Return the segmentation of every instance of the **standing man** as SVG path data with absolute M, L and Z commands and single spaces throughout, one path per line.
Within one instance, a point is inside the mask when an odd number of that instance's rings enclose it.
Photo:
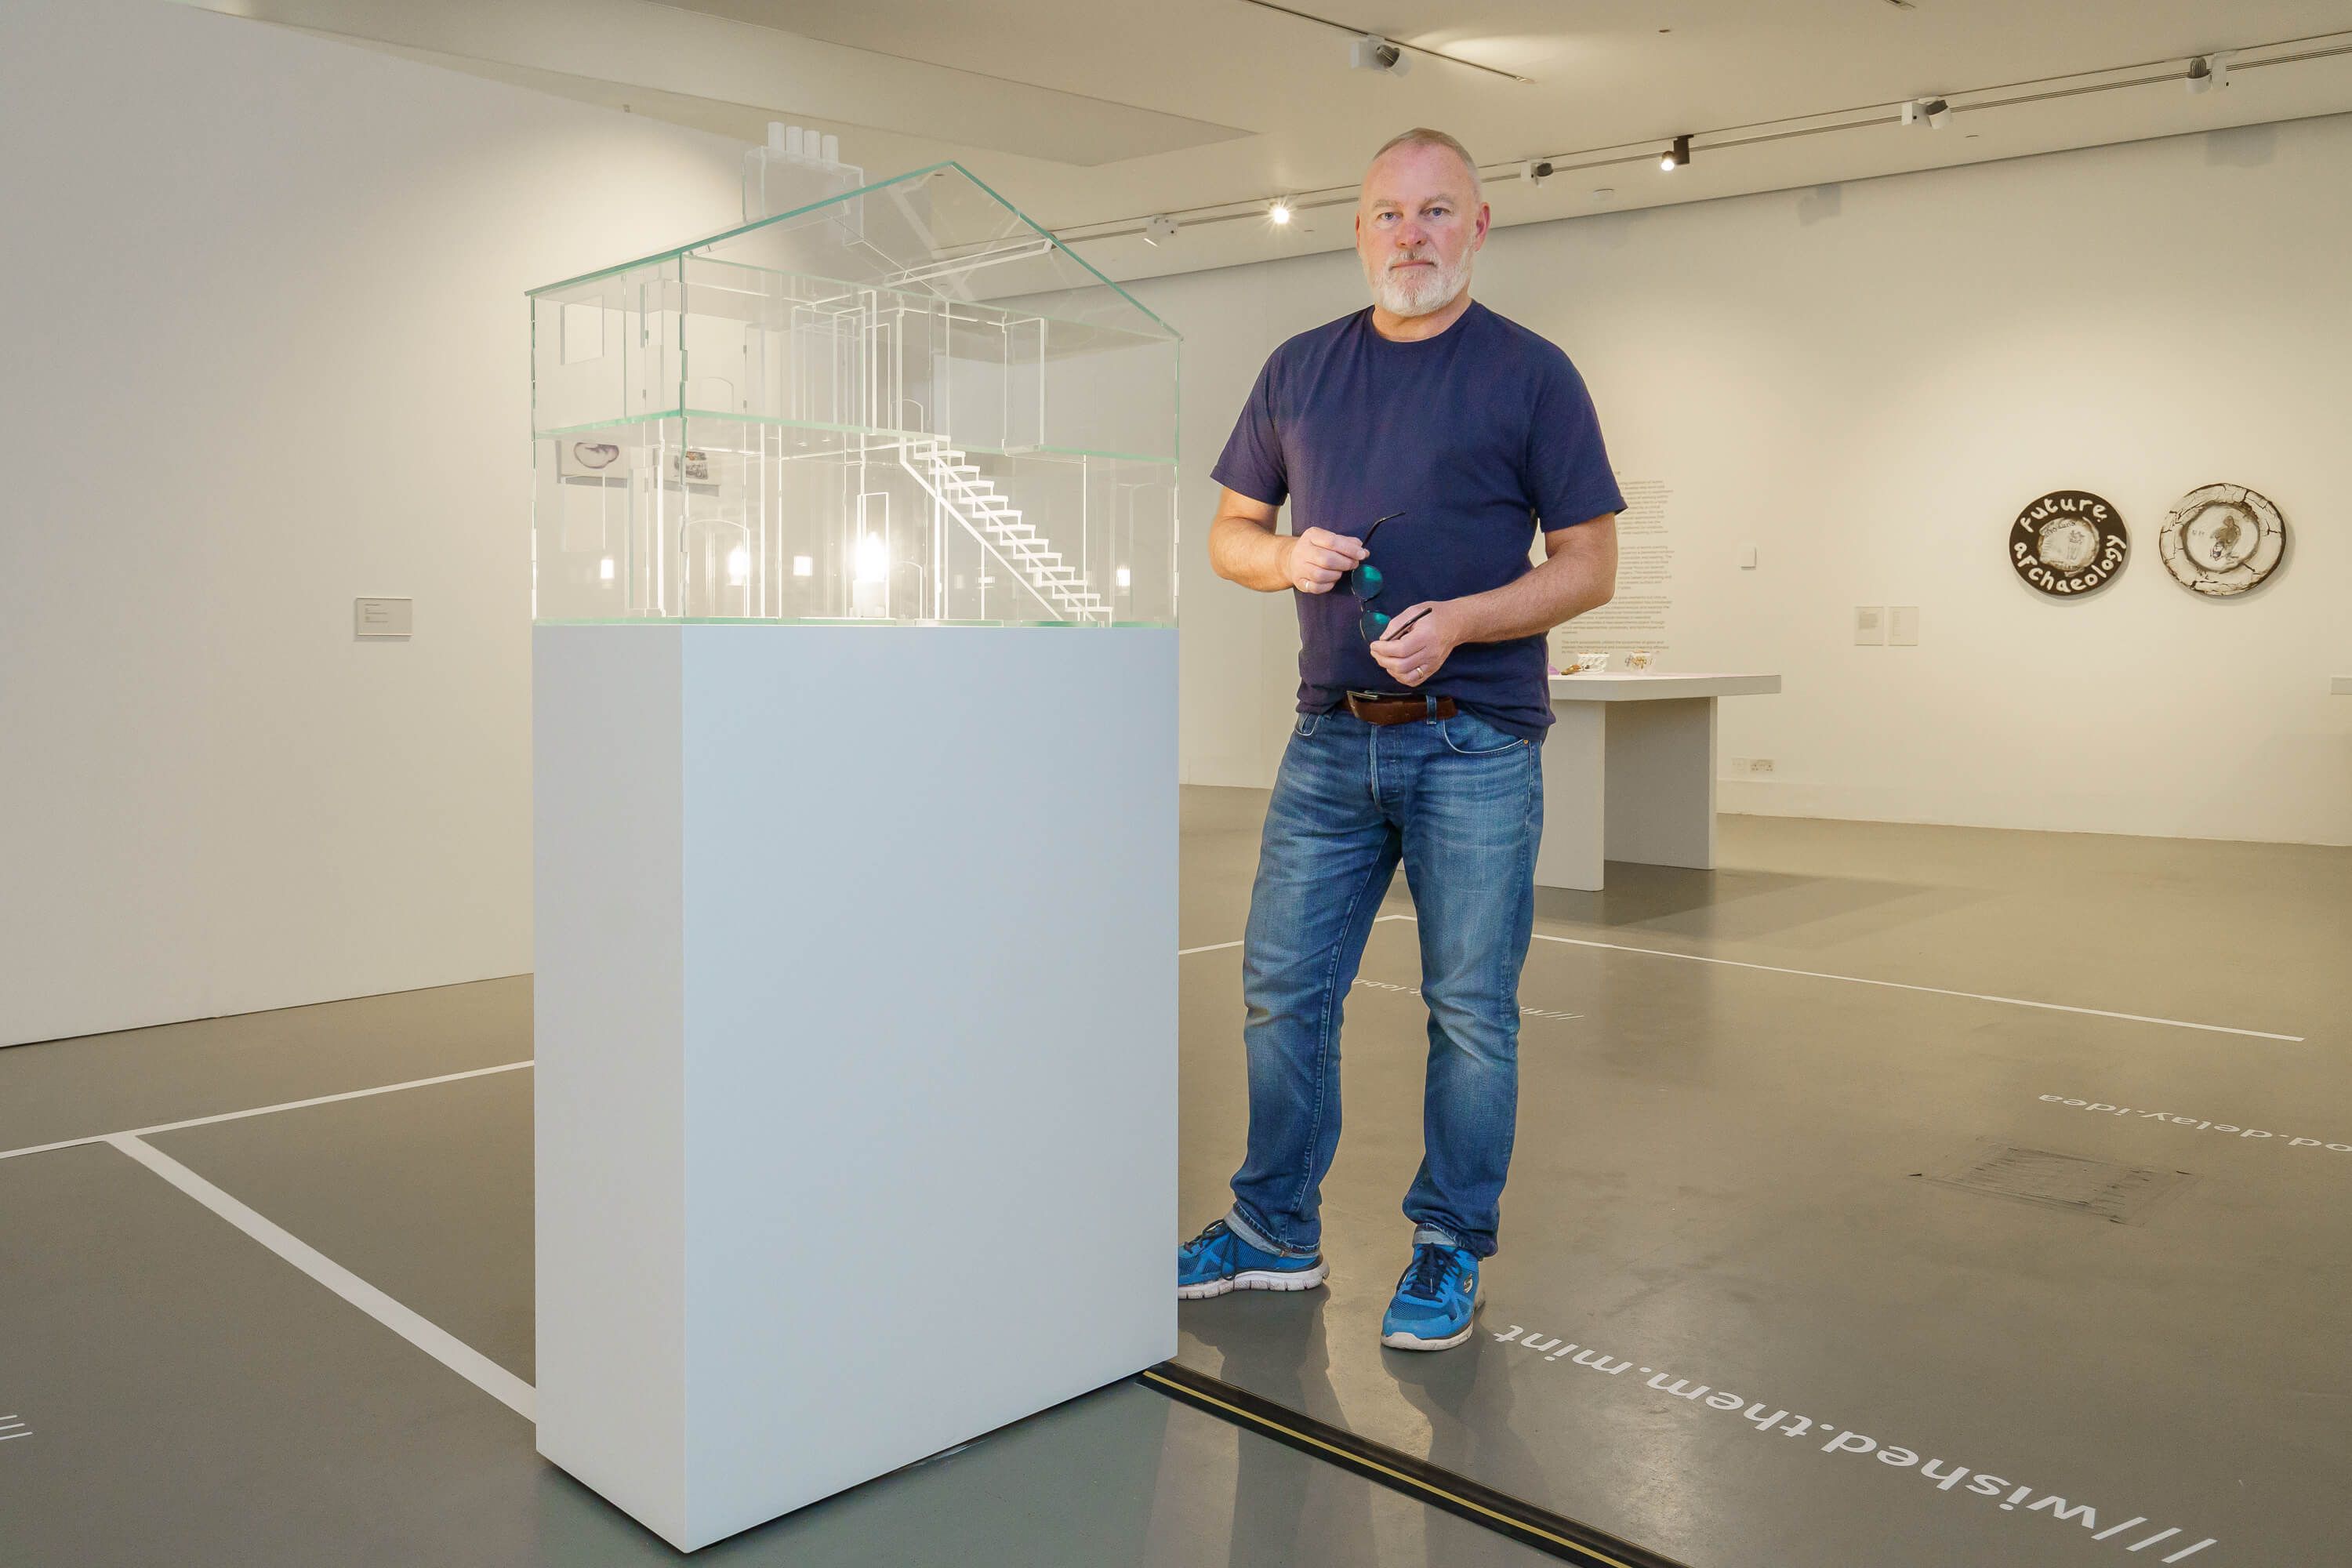
M 1475 163 L 1450 134 L 1416 128 L 1382 146 L 1364 176 L 1355 226 L 1372 306 L 1286 341 L 1268 360 L 1213 474 L 1224 489 L 1209 542 L 1215 572 L 1250 589 L 1295 593 L 1302 633 L 1297 713 L 1266 817 L 1244 953 L 1250 1131 L 1230 1211 L 1179 1250 L 1180 1298 L 1320 1285 L 1319 1189 L 1340 1135 L 1340 1016 L 1372 923 L 1400 860 L 1416 904 L 1428 1026 L 1423 1161 L 1402 1206 L 1413 1225 L 1412 1255 L 1381 1325 L 1386 1346 L 1443 1350 L 1469 1337 L 1482 1259 L 1493 1254 L 1515 1129 L 1518 980 L 1530 938 L 1542 802 L 1538 746 L 1550 719 L 1545 633 L 1612 597 L 1616 568 L 1615 514 L 1623 508 L 1584 383 L 1560 349 L 1470 300 L 1471 267 L 1491 222 Z M 1294 532 L 1274 531 L 1286 497 Z M 1547 560 L 1528 564 L 1538 525 Z

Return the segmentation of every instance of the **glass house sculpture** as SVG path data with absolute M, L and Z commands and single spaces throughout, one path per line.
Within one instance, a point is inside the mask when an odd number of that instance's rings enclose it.
M 531 294 L 535 500 L 532 665 L 535 1435 L 540 1453 L 681 1550 L 695 1549 L 1168 1360 L 1178 1345 L 1167 1258 L 1177 1204 L 1176 334 L 960 168 L 950 163 L 861 188 Z M 1005 1215 L 1043 1215 L 1086 1242 L 1087 1268 L 1055 1282 L 1052 1311 L 995 1315 L 975 1357 L 973 1304 L 1001 1262 Z M 812 1258 L 857 1296 L 811 1288 Z
M 944 163 L 664 252 L 531 291 L 534 460 L 534 617 L 544 622 L 731 619 L 1102 626 L 1173 624 L 1179 338 L 1165 324 L 956 164 Z

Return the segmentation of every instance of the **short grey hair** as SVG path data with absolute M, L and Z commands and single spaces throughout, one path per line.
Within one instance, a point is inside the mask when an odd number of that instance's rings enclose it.
M 1401 147 L 1443 148 L 1452 153 L 1460 159 L 1472 178 L 1474 198 L 1483 202 L 1483 184 L 1476 163 L 1461 142 L 1449 133 L 1433 128 L 1415 127 L 1392 137 L 1375 153 L 1371 161 L 1375 163 L 1388 153 Z

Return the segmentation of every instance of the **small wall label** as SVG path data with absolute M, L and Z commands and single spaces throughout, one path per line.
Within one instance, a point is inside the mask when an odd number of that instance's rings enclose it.
M 413 634 L 413 598 L 361 597 L 354 600 L 354 635 L 357 639 L 405 639 Z

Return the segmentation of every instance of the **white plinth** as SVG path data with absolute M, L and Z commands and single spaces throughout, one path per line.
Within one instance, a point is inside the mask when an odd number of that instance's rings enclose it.
M 539 1451 L 677 1546 L 689 1551 L 1173 1356 L 1176 1149 L 1176 889 L 1175 636 L 1172 630 L 650 625 L 543 626 L 534 631 Z
M 1554 677 L 1549 681 L 1555 722 L 1545 742 L 1545 826 L 1535 874 L 1538 885 L 1600 891 L 1607 859 L 1708 868 L 1716 864 L 1717 701 L 1721 697 L 1779 692 L 1779 675 L 1588 673 Z

